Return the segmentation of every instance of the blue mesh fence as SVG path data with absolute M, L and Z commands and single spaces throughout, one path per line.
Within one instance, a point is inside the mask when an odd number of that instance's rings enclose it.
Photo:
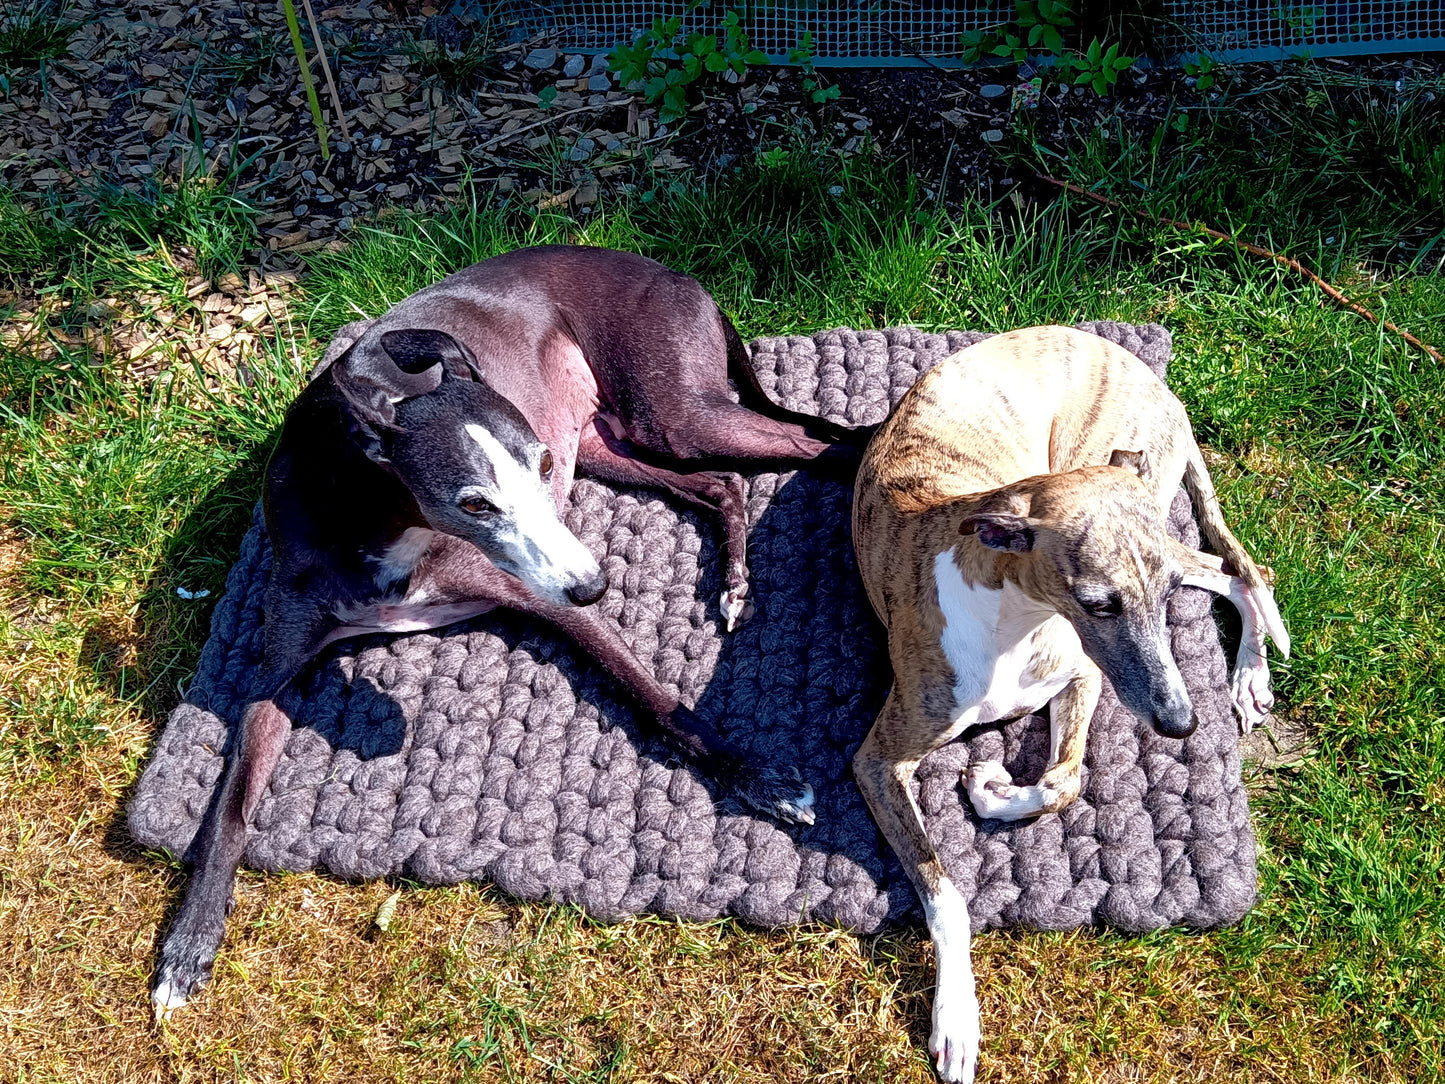
M 1163 0 L 1164 22 L 1157 35 L 1166 52 L 1177 55 L 1205 51 L 1218 60 L 1232 61 L 1445 50 L 1445 0 L 1242 0 L 1214 2 Z M 964 52 L 963 33 L 1003 24 L 1014 12 L 1013 0 L 919 0 L 909 5 L 857 0 L 779 0 L 741 5 L 752 45 L 775 59 L 784 59 L 805 31 L 813 34 L 814 54 L 821 65 L 958 65 Z M 613 0 L 510 0 L 508 13 L 527 35 L 554 34 L 562 47 L 576 51 L 605 51 L 630 40 L 656 17 L 682 16 L 685 26 L 712 29 L 727 4 L 715 2 L 689 14 L 686 3 L 668 0 L 637 3 Z

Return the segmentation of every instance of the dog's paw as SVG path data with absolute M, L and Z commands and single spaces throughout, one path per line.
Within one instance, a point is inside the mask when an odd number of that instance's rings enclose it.
M 205 930 L 193 930 L 181 923 L 169 933 L 162 949 L 162 962 L 150 997 L 157 1021 L 167 1021 L 188 1002 L 210 979 L 219 943 L 219 933 Z
M 745 763 L 720 780 L 738 797 L 753 809 L 786 822 L 812 825 L 816 820 L 815 797 L 812 786 L 804 781 L 795 767 L 782 771 L 774 768 Z
M 1242 651 L 1231 680 L 1231 699 L 1234 712 L 1239 721 L 1241 733 L 1247 734 L 1266 719 L 1274 703 L 1274 697 L 1270 685 L 1270 675 L 1267 663 L 1262 655 L 1255 654 L 1247 658 Z
M 1022 790 L 1013 784 L 1011 776 L 1002 763 L 995 761 L 986 761 L 971 766 L 964 775 L 965 785 L 971 802 L 980 817 L 992 819 L 1004 819 L 1017 803 Z
M 979 1009 L 973 989 L 948 990 L 940 986 L 935 995 L 932 1033 L 928 1045 L 939 1078 L 951 1084 L 971 1084 L 975 1076 L 980 1039 Z
M 748 591 L 748 584 L 742 583 L 723 592 L 719 599 L 720 610 L 724 620 L 726 631 L 733 632 L 751 617 L 754 609 L 752 602 L 746 598 Z

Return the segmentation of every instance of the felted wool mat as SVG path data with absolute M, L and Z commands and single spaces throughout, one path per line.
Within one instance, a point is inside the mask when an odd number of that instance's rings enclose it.
M 720 524 L 650 490 L 617 492 L 585 478 L 575 483 L 566 524 L 604 563 L 611 585 L 597 608 L 660 679 L 757 757 L 796 766 L 817 791 L 817 825 L 792 827 L 748 812 L 677 762 L 601 667 L 552 627 L 502 611 L 434 632 L 346 641 L 330 648 L 289 694 L 296 721 L 269 789 L 256 811 L 244 861 L 257 869 L 327 870 L 346 879 L 402 875 L 430 883 L 488 880 L 516 898 L 567 900 L 608 921 L 644 910 L 701 921 L 727 914 L 768 926 L 818 919 L 866 931 L 917 913 L 916 896 L 850 777 L 850 759 L 879 711 L 891 679 L 885 640 L 857 576 L 850 538 L 851 486 L 799 471 L 748 478 L 749 560 L 755 615 L 733 635 L 721 631 Z M 1001 758 L 1017 782 L 1036 782 L 1048 758 L 1047 716 L 976 728 L 922 762 L 917 789 L 929 833 L 980 928 L 1016 924 L 1057 930 L 1101 921 L 1127 930 L 1224 924 L 1240 918 L 1255 901 L 1255 855 L 1219 636 L 1207 593 L 1185 588 L 1169 605 L 1173 649 L 1201 722 L 1186 741 L 1164 739 L 1119 704 L 1107 682 L 1090 730 L 1081 796 L 1064 812 L 1014 824 L 978 820 L 959 781 L 971 761 Z M 129 806 L 129 831 L 144 845 L 185 853 L 215 789 L 263 647 L 262 598 L 271 557 L 258 512 L 215 612 L 196 676 L 157 742 Z M 877 423 L 925 369 L 984 334 L 893 329 L 758 340 L 751 349 L 762 386 L 785 406 L 851 424 Z M 1162 379 L 1172 343 L 1162 326 L 1082 325 L 1140 355 Z M 1169 519 L 1173 536 L 1197 546 L 1198 530 L 1182 490 Z

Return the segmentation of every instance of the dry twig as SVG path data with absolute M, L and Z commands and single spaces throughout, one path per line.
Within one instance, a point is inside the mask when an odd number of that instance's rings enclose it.
M 350 138 L 346 116 L 329 63 L 312 5 L 310 0 L 302 0 L 304 8 L 317 50 L 323 72 L 341 131 L 342 138 L 349 143 Z
M 1445 362 L 1445 358 L 1439 350 L 1352 300 L 1317 274 L 1294 259 L 1197 223 L 1188 223 L 1162 217 L 1141 209 L 1128 207 L 1120 202 L 1042 173 L 1035 173 L 1038 179 L 1106 206 L 1131 213 L 1144 220 L 1177 228 L 1229 242 L 1254 255 L 1272 260 L 1290 268 L 1314 283 L 1335 301 L 1371 321 L 1382 325 L 1439 362 Z

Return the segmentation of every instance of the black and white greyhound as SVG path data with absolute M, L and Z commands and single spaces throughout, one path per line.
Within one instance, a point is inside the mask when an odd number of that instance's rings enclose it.
M 220 943 L 250 819 L 271 778 L 292 722 L 281 693 L 325 646 L 343 637 L 438 628 L 504 606 L 553 622 L 598 660 L 656 717 L 671 745 L 697 769 L 756 809 L 788 821 L 813 822 L 813 793 L 794 768 L 757 763 L 677 700 L 631 653 L 617 633 L 588 608 L 606 590 L 604 571 L 560 519 L 575 472 L 626 485 L 656 486 L 722 515 L 728 558 L 720 610 L 730 630 L 742 614 L 747 586 L 742 478 L 721 469 L 677 473 L 660 462 L 682 460 L 793 463 L 821 458 L 855 466 L 868 434 L 775 406 L 756 383 L 745 347 L 729 320 L 697 281 L 637 255 L 591 247 L 524 248 L 474 265 L 400 302 L 384 316 L 343 327 L 288 414 L 264 484 L 264 512 L 274 558 L 266 594 L 263 661 L 218 793 L 193 845 L 194 877 L 165 941 L 152 998 L 158 1017 L 168 1017 L 208 980 Z M 743 403 L 728 394 L 731 376 Z

